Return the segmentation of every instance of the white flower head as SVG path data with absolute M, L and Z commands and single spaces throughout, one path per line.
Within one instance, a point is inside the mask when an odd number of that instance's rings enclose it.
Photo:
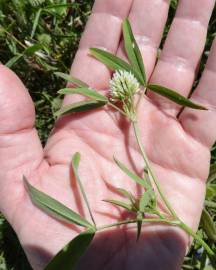
M 115 72 L 111 80 L 110 81 L 110 91 L 111 99 L 115 101 L 117 100 L 121 100 L 122 101 L 128 99 L 128 98 L 133 96 L 139 89 L 140 85 L 138 81 L 132 73 L 124 70 L 119 70 Z

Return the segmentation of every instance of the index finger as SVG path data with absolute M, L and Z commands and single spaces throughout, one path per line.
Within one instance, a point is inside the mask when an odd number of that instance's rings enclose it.
M 89 47 L 98 47 L 106 50 L 112 52 L 110 53 L 115 53 L 118 47 L 119 42 L 121 35 L 122 20 L 127 17 L 133 0 L 97 0 L 93 8 L 92 13 L 87 23 L 86 28 L 82 36 L 80 43 L 79 48 L 75 57 L 71 70 L 71 74 L 76 77 L 84 81 L 91 86 L 99 89 L 103 89 L 107 88 L 110 75 L 109 70 L 100 62 L 89 55 Z

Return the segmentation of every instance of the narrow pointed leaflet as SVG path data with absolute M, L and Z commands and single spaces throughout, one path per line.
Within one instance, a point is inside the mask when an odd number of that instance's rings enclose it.
M 163 86 L 150 84 L 149 86 L 148 84 L 148 89 L 149 89 L 154 92 L 160 95 L 165 97 L 170 100 L 176 103 L 185 107 L 187 107 L 200 110 L 206 110 L 208 109 L 199 104 L 194 103 L 188 99 L 181 95 L 177 92 L 171 89 L 167 88 Z
M 67 74 L 60 72 L 55 72 L 54 74 L 59 77 L 69 82 L 70 82 L 79 87 L 90 87 L 87 84 L 79 79 Z
M 86 251 L 93 239 L 95 234 L 95 230 L 94 232 L 93 228 L 82 233 L 77 236 L 62 249 L 50 262 L 45 268 L 44 270 L 61 270 L 59 269 L 66 270 L 75 270 L 78 262 L 83 255 Z
M 51 216 L 57 219 L 65 222 L 69 224 L 75 224 L 84 227 L 88 228 L 92 228 L 93 226 L 84 218 L 72 210 L 65 206 L 61 203 L 49 196 L 33 187 L 27 180 L 24 176 L 24 184 L 33 204 Z
M 94 100 L 87 100 L 89 101 L 84 101 L 73 103 L 69 105 L 67 105 L 55 113 L 56 116 L 69 114 L 72 113 L 83 112 L 96 109 L 104 106 L 105 104 L 106 106 L 106 102 Z
M 123 32 L 125 49 L 129 60 L 132 66 L 135 71 L 135 73 L 139 75 L 139 80 L 142 84 L 144 87 L 146 84 L 146 75 L 143 61 L 141 53 L 134 36 L 132 31 L 130 23 L 128 19 L 125 19 L 123 23 Z
M 94 225 L 96 226 L 96 225 L 91 209 L 85 192 L 81 181 L 78 173 L 78 169 L 80 161 L 80 153 L 75 153 L 72 159 L 72 166 L 73 170 L 76 180 L 77 181 L 81 192 L 87 207 L 91 218 Z
M 130 205 L 126 203 L 121 201 L 115 200 L 110 199 L 110 201 L 108 198 L 107 200 L 103 200 L 103 201 L 114 205 L 117 206 L 121 207 L 129 211 L 132 211 L 133 207 Z
M 87 97 L 91 98 L 97 101 L 108 102 L 108 98 L 105 96 L 100 94 L 96 91 L 92 89 L 88 88 L 80 87 L 78 88 L 65 88 L 58 91 L 59 94 L 80 94 Z
M 90 51 L 93 56 L 108 67 L 110 69 L 113 71 L 120 70 L 124 70 L 130 72 L 139 80 L 142 85 L 143 83 L 143 81 L 139 74 L 132 66 L 125 61 L 118 57 L 104 50 L 103 50 L 96 48 L 91 48 Z
M 117 165 L 124 173 L 138 184 L 147 189 L 149 189 L 149 185 L 145 180 L 141 178 L 137 175 L 132 172 L 121 162 L 114 157 L 114 160 Z

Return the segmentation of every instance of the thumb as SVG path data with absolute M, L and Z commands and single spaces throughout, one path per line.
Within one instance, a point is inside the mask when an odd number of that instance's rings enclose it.
M 35 128 L 34 129 L 35 115 L 34 106 L 31 98 L 26 89 L 18 77 L 10 70 L 4 66 L 0 64 L 0 169 L 0 209 L 9 221 L 9 223 L 20 201 L 24 194 L 24 189 L 22 179 L 23 175 L 29 176 L 39 168 L 43 158 L 43 150 Z

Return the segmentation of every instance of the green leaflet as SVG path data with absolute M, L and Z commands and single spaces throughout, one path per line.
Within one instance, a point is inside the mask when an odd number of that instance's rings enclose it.
M 146 212 L 144 211 L 152 210 L 150 209 L 154 208 L 154 202 L 155 200 L 153 196 L 154 195 L 153 190 L 149 189 L 145 192 L 144 192 L 139 201 L 139 211 L 137 213 L 137 241 L 138 241 L 141 233 L 143 214 Z
M 79 79 L 76 78 L 70 75 L 60 72 L 55 72 L 54 74 L 59 77 L 69 82 L 70 82 L 79 87 L 83 87 L 85 88 L 88 87 L 86 88 L 90 87 L 84 82 Z
M 122 188 L 116 188 L 117 191 L 122 194 L 125 198 L 129 199 L 132 204 L 135 204 L 136 203 L 136 199 L 131 192 L 128 191 Z
M 204 208 L 202 213 L 201 222 L 202 227 L 207 235 L 209 239 L 210 239 L 216 243 L 216 228 L 212 219 L 210 215 L 206 209 Z
M 84 87 L 79 87 L 81 88 L 65 88 L 58 91 L 59 94 L 80 94 L 84 96 L 89 97 L 95 100 L 99 101 L 108 102 L 108 98 L 105 96 L 100 94 L 96 91 L 92 89 Z
M 93 56 L 104 64 L 109 68 L 114 71 L 119 70 L 125 70 L 134 74 L 136 78 L 140 81 L 141 85 L 143 83 L 138 73 L 126 62 L 120 58 L 106 51 L 99 49 L 95 48 L 91 48 L 90 51 Z
M 114 157 L 114 160 L 118 167 L 128 176 L 138 184 L 147 189 L 149 189 L 149 186 L 147 182 L 143 179 L 138 176 L 132 172 L 122 163 Z
M 149 206 L 150 209 L 152 207 L 150 206 L 149 205 L 150 204 L 152 197 L 152 191 L 149 189 L 148 191 L 144 192 L 140 199 L 139 204 L 139 208 L 140 212 L 144 213 L 146 209 L 146 207 L 148 207 Z
M 33 204 L 51 216 L 59 220 L 63 221 L 67 223 L 74 224 L 88 228 L 92 228 L 92 226 L 88 221 L 72 210 L 68 208 L 61 203 L 49 196 L 33 187 L 27 180 L 25 177 L 23 178 L 26 189 L 30 197 Z
M 95 232 L 92 228 L 91 230 L 88 230 L 83 233 L 82 233 L 77 236 L 62 249 L 51 261 L 45 268 L 44 270 L 58 270 L 62 269 L 67 270 L 72 270 L 76 269 L 76 264 L 77 264 L 79 260 L 86 251 L 93 239 L 95 234 Z
M 157 201 L 156 202 L 156 197 L 151 183 L 149 171 L 147 168 L 144 168 L 144 178 L 146 181 L 149 187 L 147 190 L 148 192 L 149 190 L 149 196 L 150 194 L 153 203 L 152 207 L 156 207 Z
M 132 211 L 132 209 L 131 205 L 129 205 L 121 201 L 115 200 L 102 200 L 105 202 L 111 203 L 112 204 L 123 208 L 129 211 Z
M 92 55 L 103 63 L 107 66 L 112 70 L 121 70 L 132 71 L 130 65 L 126 62 L 120 58 L 104 50 L 96 48 L 91 48 L 90 51 Z
M 149 89 L 154 92 L 169 99 L 169 100 L 173 101 L 178 104 L 183 106 L 195 109 L 204 110 L 208 110 L 204 106 L 194 103 L 188 99 L 174 91 L 168 88 L 158 85 L 153 85 L 151 84 L 147 86 L 148 88 Z
M 133 34 L 130 23 L 128 19 L 125 19 L 123 23 L 123 32 L 125 49 L 127 53 L 128 58 L 133 68 L 139 76 L 139 80 L 142 84 L 144 87 L 146 84 L 146 75 L 143 61 L 141 53 Z
M 61 109 L 55 113 L 56 116 L 70 114 L 68 113 L 83 112 L 90 110 L 96 109 L 105 105 L 106 105 L 106 102 L 98 101 L 94 100 L 91 100 L 87 101 L 83 101 L 74 103 L 66 106 Z
M 80 153 L 75 153 L 72 159 L 72 166 L 76 180 L 77 181 L 81 192 L 88 209 L 89 213 L 93 223 L 94 223 L 95 227 L 96 225 L 96 224 L 92 213 L 90 207 L 87 197 L 85 192 L 81 181 L 78 173 L 78 169 L 80 160 Z

